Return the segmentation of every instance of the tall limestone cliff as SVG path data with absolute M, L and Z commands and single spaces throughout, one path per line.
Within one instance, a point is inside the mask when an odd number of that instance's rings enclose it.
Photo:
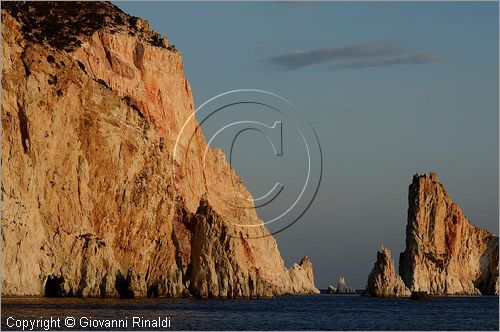
M 413 291 L 426 291 L 431 294 L 442 295 L 462 294 L 466 295 L 481 294 L 498 294 L 498 237 L 488 231 L 479 228 L 469 222 L 458 205 L 453 202 L 434 172 L 427 175 L 415 175 L 409 189 L 409 197 L 408 220 L 406 231 L 406 249 L 400 256 L 400 265 L 399 272 L 406 285 Z
M 479 228 L 469 222 L 458 205 L 451 199 L 435 173 L 427 175 L 415 175 L 409 189 L 409 198 L 408 218 L 406 230 L 406 250 L 400 254 L 399 273 L 403 282 L 410 291 L 423 291 L 433 295 L 475 295 L 498 294 L 499 290 L 498 277 L 499 250 L 498 237 L 490 232 Z M 368 279 L 367 295 L 378 295 L 377 289 L 392 289 L 392 278 L 373 278 L 374 275 L 379 275 L 378 271 L 383 271 L 390 257 L 390 253 L 379 251 L 377 261 L 373 270 Z M 385 296 L 401 296 L 394 292 L 386 292 Z M 395 275 L 395 272 L 388 272 L 384 275 Z M 385 258 L 380 256 L 384 254 Z
M 110 3 L 102 2 L 2 2 L 2 294 L 8 296 L 42 296 L 137 297 L 146 296 L 253 297 L 278 295 L 288 293 L 316 293 L 311 263 L 307 258 L 287 271 L 274 240 L 257 216 L 254 209 L 242 208 L 251 196 L 220 150 L 209 148 L 193 116 L 193 100 L 190 86 L 184 75 L 181 55 L 166 39 L 151 29 L 147 21 L 129 16 Z M 179 135 L 183 125 L 192 135 Z M 221 192 L 231 192 L 230 198 L 222 196 Z

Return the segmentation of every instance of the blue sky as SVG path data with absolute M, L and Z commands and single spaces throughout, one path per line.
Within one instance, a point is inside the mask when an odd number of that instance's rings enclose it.
M 323 179 L 316 199 L 299 223 L 276 236 L 280 250 L 288 265 L 307 254 L 313 261 L 317 286 L 322 287 L 335 283 L 341 274 L 356 288 L 364 288 L 367 276 L 372 267 L 379 243 L 391 248 L 397 264 L 398 254 L 404 247 L 408 186 L 414 173 L 434 170 L 473 223 L 498 234 L 498 150 L 498 71 L 498 2 L 349 3 L 341 2 L 303 3 L 215 3 L 115 2 L 127 13 L 148 19 L 157 31 L 168 36 L 171 44 L 181 51 L 185 64 L 185 72 L 191 84 L 196 106 L 219 93 L 240 88 L 256 88 L 276 93 L 294 103 L 314 126 L 323 150 Z M 270 154 L 268 141 L 248 135 L 239 140 L 233 164 L 256 197 L 267 191 L 272 177 L 279 177 L 292 188 L 302 165 L 298 158 L 287 167 L 271 167 L 277 156 Z M 299 154 L 291 143 L 288 152 Z M 264 217 L 271 211 L 258 211 Z

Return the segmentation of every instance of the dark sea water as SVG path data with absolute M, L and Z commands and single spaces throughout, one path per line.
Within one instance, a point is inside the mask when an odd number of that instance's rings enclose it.
M 13 324 L 15 319 L 46 319 L 59 317 L 61 329 L 75 330 L 73 329 L 107 330 L 103 327 L 85 328 L 80 327 L 80 317 L 85 317 L 83 324 L 93 318 L 98 325 L 104 319 L 121 319 L 128 324 L 126 328 L 122 327 L 115 330 L 133 329 L 132 324 L 133 317 L 143 317 L 149 320 L 170 317 L 170 330 L 360 330 L 499 330 L 499 306 L 498 297 L 445 297 L 433 298 L 428 301 L 414 301 L 407 299 L 385 299 L 369 298 L 356 295 L 322 295 L 278 297 L 271 299 L 239 300 L 161 299 L 138 299 L 134 300 L 61 298 L 57 299 L 2 299 L 1 330 L 13 330 L 7 326 L 7 320 L 10 316 L 9 324 Z M 75 327 L 69 329 L 63 324 L 67 316 L 75 318 Z M 161 328 L 144 328 L 150 330 L 161 330 Z

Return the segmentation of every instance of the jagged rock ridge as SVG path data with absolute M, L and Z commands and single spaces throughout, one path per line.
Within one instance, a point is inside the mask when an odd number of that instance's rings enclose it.
M 367 287 L 365 293 L 367 295 L 379 297 L 398 297 L 409 296 L 412 294 L 405 285 L 400 276 L 396 274 L 390 250 L 382 246 L 377 253 L 377 259 L 371 272 L 368 277 Z
M 427 175 L 415 175 L 409 189 L 409 197 L 408 220 L 406 230 L 406 249 L 400 256 L 399 273 L 403 282 L 411 292 L 426 292 L 432 295 L 465 295 L 498 294 L 498 265 L 499 255 L 498 236 L 488 231 L 479 228 L 469 222 L 458 205 L 451 199 L 435 173 Z M 395 273 L 393 268 L 387 268 L 389 260 L 391 263 L 390 253 L 386 250 L 377 253 L 377 261 L 373 270 L 368 279 L 367 290 L 367 295 L 400 296 L 397 291 L 391 291 L 394 277 L 399 278 Z
M 408 220 L 406 231 L 406 249 L 400 256 L 400 265 L 399 272 L 406 285 L 413 291 L 425 291 L 435 295 L 474 294 L 498 294 L 498 236 L 488 231 L 481 229 L 470 223 L 460 208 L 450 197 L 434 172 L 427 175 L 415 175 L 409 189 L 409 197 Z
M 316 293 L 311 263 L 307 258 L 287 271 L 274 240 L 252 209 L 236 208 L 252 197 L 219 150 L 209 148 L 205 156 L 206 143 L 196 121 L 188 121 L 194 109 L 190 85 L 184 76 L 181 54 L 172 47 L 143 20 L 126 15 L 112 4 L 97 2 L 34 2 L 18 3 L 2 3 L 2 209 L 2 294 L 6 296 L 61 296 L 122 297 L 153 296 L 246 297 L 270 296 L 291 293 Z M 194 135 L 177 139 L 181 128 L 187 122 L 186 129 Z M 231 192 L 231 204 L 218 192 Z M 172 154 L 177 141 L 180 156 Z

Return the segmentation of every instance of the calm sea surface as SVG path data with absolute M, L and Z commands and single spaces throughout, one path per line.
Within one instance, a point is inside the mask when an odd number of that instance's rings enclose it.
M 499 306 L 498 297 L 448 297 L 434 298 L 428 301 L 414 301 L 407 299 L 382 299 L 370 298 L 354 295 L 322 295 L 280 297 L 271 299 L 243 300 L 147 299 L 126 300 L 110 299 L 47 299 L 2 299 L 1 326 L 3 330 L 11 330 L 7 324 L 21 324 L 23 319 L 55 319 L 60 318 L 60 329 L 74 329 L 106 330 L 106 327 L 85 328 L 80 325 L 91 324 L 98 326 L 108 321 L 121 319 L 122 324 L 127 321 L 127 327 L 122 326 L 115 330 L 138 329 L 132 326 L 134 317 L 137 323 L 152 324 L 160 319 L 165 324 L 170 322 L 170 328 L 142 328 L 148 330 L 282 330 L 499 330 Z M 74 328 L 68 328 L 64 323 L 68 316 L 74 318 Z M 44 330 L 40 326 L 36 330 Z

